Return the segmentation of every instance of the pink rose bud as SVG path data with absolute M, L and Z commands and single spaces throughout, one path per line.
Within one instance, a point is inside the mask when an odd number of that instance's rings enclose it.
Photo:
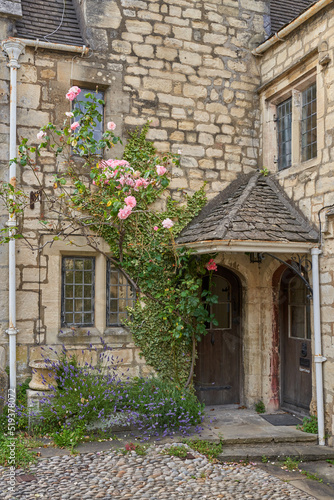
M 43 131 L 42 130 L 38 133 L 37 134 L 37 139 L 39 139 L 39 140 L 44 138 L 47 134 Z
M 71 130 L 75 130 L 78 126 L 79 128 L 79 122 L 73 122 L 71 125 Z
M 154 226 L 153 230 L 154 228 L 154 231 L 158 231 L 158 226 Z
M 74 113 L 72 112 L 65 112 L 65 115 L 70 118 L 74 116 Z
M 111 121 L 112 122 L 108 122 L 107 125 L 108 130 L 115 130 L 116 126 L 116 124 L 115 123 Z
M 135 207 L 137 202 L 136 203 L 136 198 L 133 196 L 129 196 L 125 198 L 124 201 L 127 206 L 133 208 Z
M 168 229 L 172 227 L 173 227 L 174 224 L 172 220 L 168 218 L 167 218 L 162 222 L 162 226 L 165 228 L 169 228 Z
M 157 165 L 156 167 L 157 173 L 160 177 L 160 175 L 164 175 L 166 172 L 167 171 L 165 167 L 160 165 Z

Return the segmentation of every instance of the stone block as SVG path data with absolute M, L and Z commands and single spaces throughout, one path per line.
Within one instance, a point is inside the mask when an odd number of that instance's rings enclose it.
M 177 39 L 186 40 L 190 41 L 192 38 L 192 30 L 191 28 L 181 27 L 174 26 L 172 29 L 174 34 Z
M 134 43 L 133 46 L 133 50 L 136 55 L 140 57 L 149 58 L 153 58 L 154 54 L 152 45 Z
M 183 64 L 188 65 L 191 67 L 200 66 L 202 65 L 202 59 L 201 55 L 188 51 L 180 50 L 179 55 L 180 62 Z
M 134 20 L 126 20 L 125 24 L 127 29 L 130 33 L 135 33 L 143 35 L 149 35 L 151 34 L 153 30 L 152 26 L 149 22 Z
M 35 85 L 28 83 L 22 83 L 18 82 L 17 89 L 17 99 L 18 107 L 26 108 L 31 109 L 37 109 L 40 103 L 41 89 L 39 85 Z
M 158 98 L 161 103 L 168 104 L 174 106 L 194 107 L 194 103 L 193 99 L 174 96 L 168 94 L 158 93 Z
M 201 132 L 199 135 L 198 140 L 199 143 L 208 146 L 212 146 L 214 143 L 214 138 L 212 135 L 205 133 Z
M 168 61 L 172 61 L 176 59 L 178 55 L 178 51 L 177 50 L 173 48 L 163 47 L 157 47 L 156 54 L 157 58 L 163 59 Z
M 167 93 L 171 92 L 172 90 L 172 81 L 170 80 L 153 78 L 149 77 L 144 77 L 143 80 L 143 84 L 144 88 L 162 92 Z
M 122 16 L 119 8 L 116 2 L 99 2 L 97 6 L 95 2 L 85 2 L 85 21 L 88 26 L 95 26 L 99 28 L 108 28 L 115 29 L 119 28 L 122 20 Z
M 112 44 L 112 48 L 115 52 L 123 54 L 130 54 L 132 50 L 131 43 L 127 42 L 128 41 L 117 40 L 113 40 Z
M 193 85 L 185 84 L 183 88 L 183 94 L 185 97 L 202 98 L 203 98 L 207 97 L 207 88 L 199 85 Z

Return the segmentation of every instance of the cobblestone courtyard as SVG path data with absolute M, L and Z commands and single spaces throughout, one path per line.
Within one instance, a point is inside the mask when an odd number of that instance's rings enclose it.
M 161 500 L 169 498 L 194 500 L 213 499 L 281 499 L 309 500 L 315 497 L 306 494 L 287 483 L 269 474 L 254 464 L 213 464 L 200 454 L 191 450 L 194 458 L 185 460 L 163 453 L 170 445 L 152 445 L 145 456 L 137 455 L 134 451 L 124 455 L 118 450 L 82 454 L 75 456 L 58 456 L 39 460 L 38 464 L 30 469 L 29 473 L 37 478 L 30 482 L 18 482 L 15 487 L 15 493 L 8 492 L 8 469 L 0 466 L 0 498 L 8 500 L 13 499 L 92 499 L 98 498 L 105 499 L 123 498 Z M 17 474 L 25 474 L 22 470 Z

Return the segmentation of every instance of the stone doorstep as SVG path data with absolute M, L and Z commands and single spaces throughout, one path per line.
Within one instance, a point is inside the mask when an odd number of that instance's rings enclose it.
M 299 459 L 305 461 L 314 461 L 330 459 L 334 459 L 334 448 L 332 447 L 308 444 L 290 444 L 260 444 L 256 446 L 237 445 L 233 446 L 223 446 L 223 451 L 218 458 L 222 461 L 238 461 L 242 460 L 261 461 L 263 456 L 265 457 L 270 461 L 279 459 L 281 461 L 288 457 Z

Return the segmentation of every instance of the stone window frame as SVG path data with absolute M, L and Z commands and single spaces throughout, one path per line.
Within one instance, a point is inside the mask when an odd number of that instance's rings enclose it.
M 101 239 L 100 244 L 101 253 L 88 246 L 84 237 L 80 236 L 70 237 L 74 244 L 69 245 L 68 241 L 58 241 L 51 245 L 45 243 L 50 240 L 50 235 L 44 235 L 42 238 L 43 249 L 42 254 L 47 257 L 48 265 L 48 276 L 46 281 L 42 284 L 41 289 L 43 309 L 43 321 L 46 326 L 46 343 L 51 344 L 57 344 L 61 340 L 71 339 L 80 337 L 89 342 L 94 341 L 101 337 L 110 337 L 108 341 L 125 341 L 129 339 L 129 330 L 123 326 L 108 326 L 106 314 L 107 306 L 107 296 L 106 292 L 107 282 L 107 258 L 101 252 L 106 255 L 110 254 L 110 250 L 106 242 Z M 88 257 L 94 257 L 95 261 L 95 321 L 93 326 L 77 326 L 63 327 L 61 319 L 62 297 L 62 258 L 71 256 Z
M 317 112 L 319 108 L 319 97 L 320 93 L 319 76 L 317 69 L 317 57 L 311 57 L 309 61 L 302 64 L 298 64 L 282 75 L 279 75 L 265 85 L 260 89 L 262 112 L 262 133 L 263 165 L 270 171 L 284 177 L 284 176 L 299 172 L 318 164 L 321 150 L 319 128 L 319 114 L 317 114 L 317 156 L 308 160 L 302 161 L 301 127 L 302 111 L 302 92 L 315 83 L 317 87 Z M 278 149 L 276 120 L 277 110 L 277 106 L 290 98 L 292 99 L 292 133 L 291 166 L 283 169 L 278 169 Z

